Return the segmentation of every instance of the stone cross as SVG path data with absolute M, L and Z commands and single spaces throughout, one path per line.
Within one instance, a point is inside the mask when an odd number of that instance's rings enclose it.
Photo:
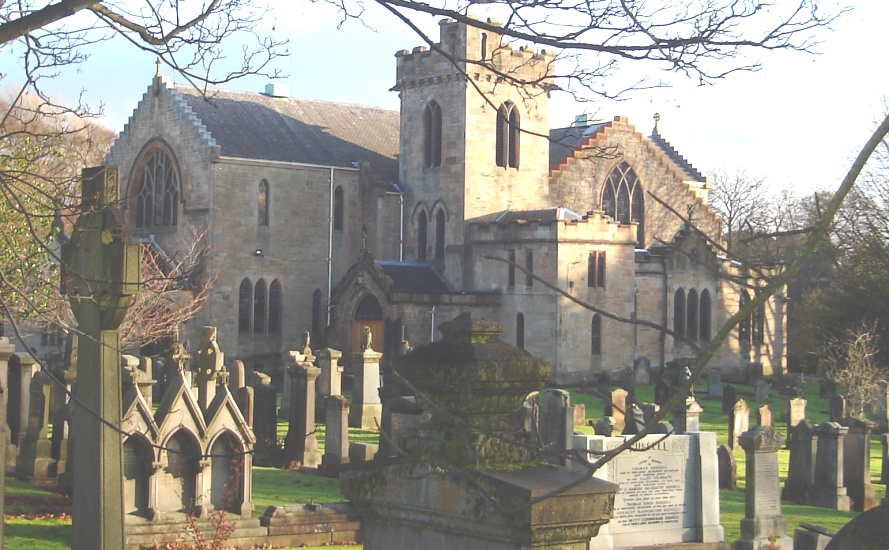
M 81 212 L 69 241 L 61 249 L 61 291 L 68 296 L 79 331 L 76 398 L 85 410 L 75 409 L 72 420 L 72 431 L 78 439 L 78 456 L 74 464 L 71 546 L 75 550 L 109 550 L 123 547 L 124 533 L 122 440 L 116 428 L 121 422 L 122 408 L 119 333 L 120 324 L 139 291 L 140 279 L 140 246 L 129 241 L 120 206 L 117 169 L 113 167 L 98 167 L 83 170 Z
M 204 326 L 202 333 L 202 340 L 196 353 L 196 375 L 198 390 L 198 403 L 202 411 L 206 412 L 216 393 L 216 379 L 223 370 L 224 366 L 224 355 L 221 351 L 217 342 L 217 328 L 213 326 Z
M 784 445 L 784 437 L 771 427 L 759 426 L 740 434 L 739 443 L 746 453 L 746 471 L 745 516 L 741 521 L 741 537 L 735 543 L 735 550 L 756 550 L 767 548 L 770 543 L 779 548 L 793 548 L 793 540 L 787 536 L 786 520 L 781 511 L 781 492 L 779 479 L 777 451 Z

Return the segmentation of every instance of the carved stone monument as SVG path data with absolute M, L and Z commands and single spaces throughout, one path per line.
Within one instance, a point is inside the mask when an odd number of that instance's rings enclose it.
M 380 378 L 380 370 L 379 363 L 382 355 L 372 349 L 372 334 L 369 327 L 364 327 L 361 340 L 361 348 L 359 352 L 352 354 L 354 375 L 353 390 L 353 398 L 349 413 L 349 426 L 364 429 L 377 429 L 382 415 L 382 404 L 379 396 Z
M 745 516 L 741 521 L 741 537 L 735 543 L 735 550 L 757 550 L 769 548 L 771 544 L 778 548 L 793 548 L 793 541 L 787 534 L 786 519 L 781 512 L 781 491 L 779 479 L 777 451 L 784 445 L 784 437 L 769 426 L 758 426 L 740 435 L 739 443 L 746 453 L 746 483 Z

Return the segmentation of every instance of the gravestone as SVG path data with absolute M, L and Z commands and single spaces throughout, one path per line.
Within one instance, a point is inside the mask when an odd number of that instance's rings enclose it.
M 754 390 L 754 400 L 760 403 L 768 401 L 769 397 L 769 383 L 761 379 L 756 382 Z
M 782 499 L 798 503 L 804 502 L 807 493 L 811 488 L 814 482 L 816 446 L 817 442 L 814 431 L 815 426 L 807 420 L 803 419 L 796 426 L 789 428 L 788 433 L 789 460 L 787 476 L 782 493 Z
M 237 396 L 240 389 L 246 386 L 246 368 L 242 360 L 234 360 L 228 368 L 229 372 L 229 390 L 233 395 Z
M 690 432 L 696 432 L 700 431 L 700 416 L 703 410 L 692 395 L 673 408 L 673 415 L 672 424 L 676 434 L 684 434 Z
M 790 400 L 788 404 L 787 430 L 788 432 L 806 417 L 806 410 L 807 400 L 799 397 Z
M 643 411 L 639 406 L 634 403 L 630 407 L 630 414 L 626 422 L 622 435 L 633 435 L 641 432 L 645 428 L 646 423 Z
M 50 376 L 43 371 L 39 371 L 32 377 L 29 390 L 30 394 L 30 407 L 27 431 L 19 447 L 19 455 L 16 462 L 16 473 L 33 484 L 45 486 L 54 484 L 54 480 L 51 479 L 49 469 L 52 462 L 52 445 L 48 438 L 48 433 L 51 384 Z
M 737 394 L 736 389 L 733 385 L 728 385 L 723 388 L 722 403 L 722 414 L 730 414 L 733 408 L 737 401 Z
M 662 378 L 655 383 L 654 396 L 655 404 L 662 407 L 669 401 L 672 392 L 667 381 Z
M 402 439 L 407 436 L 424 421 L 424 412 L 414 396 L 400 396 L 389 401 L 390 417 L 390 431 L 391 437 L 395 444 L 400 446 Z M 380 448 L 383 448 L 382 438 Z
M 754 386 L 763 379 L 763 364 L 759 362 L 751 362 L 747 364 L 746 371 L 746 382 L 748 386 Z
M 805 505 L 815 506 L 843 511 L 851 511 L 851 504 L 844 482 L 844 439 L 849 429 L 832 422 L 819 424 L 815 429 L 816 442 L 815 471 L 813 485 L 806 494 Z
M 784 437 L 769 426 L 759 426 L 745 432 L 739 436 L 739 443 L 746 453 L 746 464 L 745 518 L 741 520 L 741 534 L 734 547 L 737 550 L 758 550 L 772 547 L 793 549 L 793 540 L 787 536 L 786 519 L 781 512 L 781 493 L 778 466 L 778 450 L 784 445 Z
M 61 289 L 68 298 L 81 336 L 78 343 L 77 383 L 75 387 L 75 398 L 90 414 L 74 409 L 71 431 L 77 442 L 77 457 L 73 465 L 73 488 L 71 545 L 74 550 L 122 548 L 124 538 L 122 440 L 114 426 L 121 422 L 122 403 L 118 328 L 139 290 L 141 245 L 130 242 L 120 206 L 117 169 L 113 167 L 97 167 L 83 170 L 81 211 L 69 241 L 61 250 Z
M 846 417 L 846 401 L 843 396 L 835 394 L 829 399 L 829 422 L 837 422 Z
M 339 465 L 349 462 L 348 418 L 349 400 L 337 394 L 323 398 L 326 408 L 325 452 L 322 457 L 322 469 L 325 473 L 330 472 L 335 472 Z
M 196 381 L 198 390 L 198 404 L 202 410 L 208 410 L 210 404 L 216 396 L 217 378 L 224 368 L 224 355 L 217 342 L 217 328 L 213 326 L 203 326 L 202 331 L 202 340 L 195 354 Z
M 852 504 L 853 511 L 862 512 L 869 510 L 877 505 L 871 480 L 870 459 L 870 444 L 871 434 L 875 426 L 872 421 L 853 418 L 845 418 L 838 423 L 849 429 L 843 441 L 843 480 Z
M 769 405 L 763 405 L 757 409 L 758 426 L 766 426 L 773 427 L 772 411 Z
M 721 371 L 717 369 L 711 369 L 707 375 L 708 389 L 707 398 L 716 400 L 722 398 L 723 393 L 721 377 Z
M 551 464 L 566 466 L 570 463 L 567 452 L 573 443 L 573 408 L 570 403 L 570 394 L 564 390 L 549 390 L 537 399 L 540 404 L 540 422 L 539 429 L 541 442 L 544 447 L 544 455 Z
M 614 419 L 617 430 L 620 431 L 624 429 L 626 421 L 627 401 L 627 390 L 621 388 L 613 390 L 610 394 L 610 402 L 607 402 L 604 412 L 604 416 L 610 416 Z
M 729 418 L 729 425 L 728 444 L 732 449 L 736 449 L 738 445 L 738 437 L 743 433 L 749 429 L 749 409 L 745 401 L 742 399 L 737 401 L 731 411 Z
M 721 445 L 717 450 L 719 485 L 719 489 L 737 490 L 737 467 L 733 452 L 728 445 Z
M 646 357 L 642 356 L 635 359 L 633 369 L 633 379 L 634 385 L 649 385 L 651 382 L 651 369 L 650 360 Z
M 309 357 L 299 352 L 291 351 L 286 359 L 286 371 L 290 382 L 292 399 L 290 409 L 289 424 L 284 446 L 284 456 L 285 464 L 297 462 L 306 467 L 317 467 L 321 462 L 321 456 L 316 435 L 315 412 L 315 382 L 322 370 L 314 366 Z M 307 345 L 303 349 L 309 349 Z
M 349 450 L 348 455 L 350 463 L 359 463 L 372 461 L 378 453 L 379 448 L 377 444 L 366 443 L 362 442 L 351 442 L 349 445 Z
M 650 423 L 654 417 L 660 410 L 660 406 L 655 403 L 640 403 L 638 406 L 642 411 L 645 424 Z
M 827 529 L 804 522 L 800 522 L 800 527 L 794 531 L 793 546 L 793 550 L 825 550 L 835 534 Z
M 602 550 L 616 548 L 649 547 L 659 543 L 671 548 L 679 543 L 718 543 L 724 539 L 724 531 L 720 524 L 716 433 L 698 432 L 692 434 L 665 436 L 654 434 L 646 436 L 633 445 L 634 451 L 621 452 L 593 475 L 620 485 L 620 491 L 615 499 L 613 517 L 589 543 L 589 550 Z M 592 451 L 591 457 L 595 457 L 620 445 L 633 436 L 604 437 L 578 434 L 574 438 L 575 446 L 580 452 Z M 572 466 L 578 473 L 587 471 L 582 464 Z
M 609 416 L 607 416 L 600 419 L 593 424 L 594 431 L 596 435 L 610 437 L 617 434 L 616 425 L 613 418 Z
M 254 459 L 258 466 L 280 466 L 280 448 L 277 437 L 277 393 L 275 388 L 271 383 L 270 377 L 264 373 L 254 372 L 253 379 L 253 428 L 256 438 L 256 455 Z
M 606 401 L 611 394 L 611 388 L 608 376 L 606 373 L 600 373 L 597 379 L 597 382 L 595 390 L 597 395 Z
M 4 517 L 5 509 L 5 473 L 6 455 L 8 451 L 9 441 L 9 431 L 6 417 L 7 413 L 6 402 L 6 382 L 5 378 L 7 371 L 8 361 L 15 349 L 6 337 L 2 335 L 2 323 L 0 323 L 0 468 L 4 468 L 0 473 L 0 507 L 0 517 Z M 5 521 L 0 521 L 0 542 L 4 537 L 4 525 Z
M 324 410 L 320 410 L 317 416 L 320 420 L 324 420 L 324 415 L 326 411 L 325 402 L 325 398 L 329 396 L 338 395 L 342 394 L 342 387 L 341 383 L 344 367 L 338 363 L 342 355 L 340 351 L 329 348 L 323 348 L 317 351 L 316 365 L 321 369 L 321 373 L 317 381 L 317 392 L 319 398 L 317 402 Z
M 51 385 L 51 413 L 52 435 L 51 439 L 52 447 L 52 455 L 54 462 L 51 466 L 50 476 L 59 479 L 68 469 L 68 458 L 70 415 L 69 397 L 71 388 L 76 376 L 76 371 L 73 364 L 68 368 L 59 368 L 52 373 L 57 382 Z
M 250 386 L 244 386 L 238 390 L 235 399 L 238 407 L 248 426 L 253 428 L 254 424 L 254 388 Z
M 585 404 L 577 404 L 573 406 L 574 413 L 573 422 L 574 426 L 586 426 L 586 415 Z
M 27 432 L 27 425 L 30 412 L 30 384 L 33 376 L 40 370 L 40 366 L 32 355 L 26 352 L 20 352 L 11 356 L 8 365 L 9 396 L 8 411 L 8 421 L 10 428 L 12 443 L 19 447 Z
M 352 354 L 352 361 L 354 374 L 353 395 L 349 413 L 349 427 L 365 429 L 377 429 L 382 416 L 382 406 L 379 395 L 380 379 L 379 361 L 382 355 L 372 349 L 372 334 L 369 327 L 364 326 L 360 346 L 360 351 Z
M 820 382 L 819 388 L 819 393 L 820 397 L 825 398 L 829 398 L 836 395 L 837 389 L 837 385 L 835 381 L 829 379 L 825 379 Z

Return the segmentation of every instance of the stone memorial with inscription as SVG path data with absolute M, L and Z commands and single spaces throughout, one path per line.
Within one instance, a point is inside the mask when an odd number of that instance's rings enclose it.
M 349 417 L 349 427 L 365 429 L 378 429 L 382 414 L 382 405 L 379 394 L 380 380 L 380 370 L 379 363 L 382 355 L 372 349 L 372 333 L 369 327 L 363 327 L 359 351 L 352 354 L 352 360 L 354 373 L 353 390 L 353 398 L 350 406 Z
M 840 420 L 839 425 L 849 428 L 843 443 L 843 451 L 844 483 L 851 501 L 853 511 L 862 512 L 869 510 L 877 505 L 871 480 L 870 458 L 870 444 L 871 434 L 876 425 L 872 421 L 855 418 L 847 418 Z
M 633 446 L 638 450 L 621 453 L 596 472 L 594 476 L 620 484 L 620 489 L 615 500 L 613 518 L 590 542 L 590 550 L 603 550 L 660 544 L 691 542 L 713 543 L 724 540 L 724 531 L 720 524 L 716 435 L 708 432 L 698 432 L 682 435 L 647 435 Z M 609 437 L 585 435 L 574 435 L 574 447 L 581 451 L 594 451 L 591 456 L 616 448 L 631 436 Z M 583 471 L 582 466 L 576 464 L 577 471 Z
M 768 548 L 793 548 L 793 541 L 787 534 L 786 518 L 782 515 L 781 504 L 781 492 L 778 467 L 778 450 L 784 445 L 784 437 L 769 426 L 759 426 L 740 434 L 739 443 L 746 454 L 746 474 L 745 517 L 741 521 L 741 536 L 735 543 L 734 550 L 764 550 Z
M 816 443 L 815 471 L 813 484 L 805 496 L 805 504 L 807 505 L 846 511 L 851 511 L 851 502 L 844 483 L 844 439 L 849 429 L 831 421 L 818 425 L 815 429 Z
M 757 409 L 757 414 L 758 426 L 773 426 L 773 420 L 771 407 L 768 405 L 763 405 Z
M 30 408 L 27 432 L 19 447 L 19 454 L 16 464 L 16 473 L 36 485 L 51 485 L 55 482 L 50 477 L 49 467 L 53 461 L 51 450 L 51 443 L 48 437 L 49 414 L 51 383 L 50 376 L 43 371 L 39 371 L 32 377 L 30 385 Z
M 788 445 L 790 453 L 789 455 L 788 474 L 782 490 L 782 499 L 802 504 L 807 493 L 813 485 L 815 472 L 815 454 L 817 441 L 814 431 L 815 426 L 808 420 L 803 419 L 795 426 L 789 429 Z

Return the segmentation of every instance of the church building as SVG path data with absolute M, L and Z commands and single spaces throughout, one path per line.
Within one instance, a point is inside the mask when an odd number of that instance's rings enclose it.
M 707 345 L 721 325 L 755 294 L 769 271 L 728 259 L 711 244 L 720 240 L 721 222 L 708 206 L 708 181 L 661 136 L 657 127 L 646 137 L 622 116 L 603 122 L 579 117 L 570 128 L 550 129 L 549 104 L 553 83 L 554 52 L 510 47 L 495 33 L 445 19 L 437 48 L 397 52 L 395 87 L 401 102 L 400 112 L 371 107 L 292 98 L 280 85 L 269 85 L 263 94 L 213 89 L 207 97 L 157 75 L 105 160 L 119 167 L 130 227 L 135 237 L 152 238 L 172 256 L 199 236 L 209 252 L 201 269 L 212 286 L 202 312 L 184 328 L 185 334 L 198 334 L 202 325 L 216 325 L 227 355 L 269 372 L 308 330 L 313 346 L 340 349 L 347 364 L 363 326 L 372 327 L 374 348 L 391 358 L 406 341 L 415 346 L 439 338 L 435 327 L 465 310 L 504 325 L 504 339 L 552 363 L 554 385 L 585 384 L 605 373 L 618 377 L 643 356 L 655 365 L 693 354 L 694 345 Z M 785 303 L 780 293 L 738 325 L 710 365 L 728 373 L 742 372 L 750 362 L 761 363 L 766 374 L 784 363 Z

